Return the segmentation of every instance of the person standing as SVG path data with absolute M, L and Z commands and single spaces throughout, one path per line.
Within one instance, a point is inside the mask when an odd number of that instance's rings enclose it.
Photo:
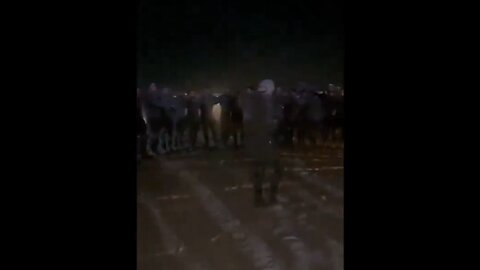
M 269 178 L 270 182 L 270 192 L 269 197 L 271 204 L 277 201 L 278 186 L 282 176 L 282 171 L 279 160 L 274 135 L 278 119 L 275 113 L 275 100 L 273 96 L 275 86 L 273 80 L 262 80 L 256 90 L 249 91 L 243 95 L 240 103 L 242 107 L 244 128 L 244 145 L 246 153 L 253 159 L 251 171 L 251 176 L 254 186 L 254 202 L 257 207 L 265 204 L 263 193 L 263 184 L 267 178 L 267 169 L 272 168 L 275 173 Z

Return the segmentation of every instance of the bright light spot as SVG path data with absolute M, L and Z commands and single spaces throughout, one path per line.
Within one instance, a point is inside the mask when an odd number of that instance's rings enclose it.
M 220 120 L 221 110 L 221 106 L 218 104 L 217 104 L 213 106 L 212 111 L 213 117 L 215 121 L 219 122 Z

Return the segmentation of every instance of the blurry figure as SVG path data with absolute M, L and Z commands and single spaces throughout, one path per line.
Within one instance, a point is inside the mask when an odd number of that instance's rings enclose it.
M 177 150 L 183 147 L 183 138 L 186 127 L 186 99 L 185 95 L 177 95 L 168 88 L 164 88 L 162 92 L 162 104 L 167 116 L 167 123 L 165 135 L 165 143 L 167 151 L 172 150 Z
M 217 145 L 218 139 L 217 132 L 215 126 L 215 122 L 212 111 L 214 105 L 218 103 L 218 98 L 212 94 L 205 90 L 204 90 L 201 96 L 200 112 L 201 124 L 206 148 L 210 147 L 210 141 L 214 144 L 212 145 Z M 210 131 L 212 134 L 211 141 L 209 135 Z
M 232 91 L 231 108 L 231 115 L 232 131 L 234 140 L 234 144 L 235 148 L 239 148 L 243 142 L 244 138 L 243 119 L 243 112 L 239 102 L 239 93 L 238 91 L 234 91 L 233 93 Z
M 229 90 L 227 93 L 222 94 L 219 98 L 219 103 L 221 107 L 220 122 L 220 132 L 222 144 L 224 147 L 228 146 L 228 142 L 232 134 L 232 123 L 231 119 L 232 109 L 232 99 L 233 99 L 232 95 Z
M 173 105 L 174 101 L 173 94 L 171 89 L 166 87 L 161 90 L 160 98 L 161 102 L 161 106 L 164 112 L 164 116 L 163 125 L 159 138 L 161 146 L 164 148 L 167 153 L 174 149 L 173 145 L 174 137 L 173 139 L 174 133 L 174 125 L 173 121 L 175 113 L 175 109 Z
M 294 129 L 293 120 L 293 95 L 291 91 L 282 89 L 283 88 L 277 88 L 275 95 L 276 100 L 277 98 L 277 108 L 279 116 L 279 120 L 276 133 L 276 139 L 279 145 L 290 147 L 293 146 L 293 133 Z
M 334 85 L 330 85 L 329 89 L 328 94 L 325 99 L 327 108 L 326 109 L 327 113 L 325 121 L 324 141 L 327 142 L 330 138 L 334 144 L 343 142 L 344 138 L 344 97 L 343 90 L 339 87 L 335 87 Z M 337 133 L 341 133 L 339 137 L 336 136 Z
M 315 90 L 313 89 L 306 92 L 306 112 L 305 116 L 306 134 L 307 134 L 306 138 L 311 145 L 317 145 L 317 138 L 321 137 L 321 132 L 324 127 L 327 113 L 325 104 L 321 97 L 317 95 Z
M 138 155 L 137 159 L 148 158 L 153 157 L 148 153 L 147 148 L 147 126 L 145 120 L 143 101 L 143 99 L 141 95 L 140 89 L 137 88 L 136 97 L 137 101 L 137 116 L 136 114 L 137 122 L 137 153 L 139 156 Z
M 185 145 L 184 141 L 185 133 L 188 127 L 187 114 L 187 101 L 188 97 L 184 94 L 179 94 L 181 95 L 174 96 L 173 105 L 175 112 L 173 118 L 172 117 L 173 123 L 173 142 L 176 149 L 184 149 Z
M 243 115 L 242 110 L 239 103 L 239 93 L 235 91 L 229 91 L 219 97 L 219 103 L 221 107 L 221 115 L 220 119 L 222 144 L 227 147 L 230 137 L 233 137 L 235 149 L 240 147 L 240 141 L 244 142 L 243 141 Z
M 279 184 L 282 174 L 282 170 L 279 162 L 276 144 L 274 138 L 275 128 L 277 124 L 277 120 L 275 117 L 275 101 L 273 95 L 275 88 L 273 80 L 262 80 L 256 91 L 249 91 L 242 96 L 241 105 L 243 112 L 245 148 L 246 152 L 254 159 L 252 167 L 251 175 L 254 186 L 254 200 L 256 207 L 265 203 L 263 196 L 263 191 L 262 186 L 265 181 L 268 168 L 272 168 L 274 173 L 270 180 L 270 202 L 275 203 Z
M 190 92 L 186 100 L 186 112 L 187 110 L 185 121 L 186 125 L 188 129 L 189 145 L 191 151 L 196 147 L 197 138 L 201 120 L 200 117 L 200 110 L 201 102 L 200 97 L 198 93 L 194 91 L 190 91 Z
M 295 110 L 294 114 L 294 118 L 296 133 L 297 144 L 302 148 L 304 148 L 306 144 L 306 138 L 308 127 L 307 113 L 308 109 L 308 94 L 305 88 L 297 88 L 294 95 Z
M 147 127 L 148 136 L 147 145 L 147 149 L 151 152 L 155 154 L 163 153 L 165 152 L 160 141 L 163 134 L 168 125 L 168 122 L 162 99 L 162 93 L 158 89 L 155 83 L 151 83 L 149 87 L 146 98 L 145 103 L 145 107 Z
M 326 127 L 326 121 L 328 113 L 328 107 L 326 103 L 327 98 L 324 98 L 316 86 L 304 84 L 301 88 L 297 88 L 294 96 L 293 115 L 293 125 L 296 133 L 297 143 L 301 149 L 306 149 L 307 145 L 316 145 L 318 141 L 322 138 Z

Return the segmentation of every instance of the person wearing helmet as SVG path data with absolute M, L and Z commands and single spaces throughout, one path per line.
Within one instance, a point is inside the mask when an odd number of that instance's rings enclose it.
M 259 206 L 265 204 L 262 187 L 266 177 L 267 168 L 274 168 L 274 174 L 270 179 L 270 202 L 276 203 L 279 182 L 281 178 L 281 168 L 277 156 L 275 141 L 273 137 L 275 132 L 277 119 L 276 120 L 274 99 L 273 95 L 275 87 L 273 80 L 262 80 L 255 91 L 248 92 L 242 97 L 241 104 L 243 112 L 244 134 L 244 145 L 246 153 L 254 159 L 251 175 L 254 186 L 254 199 L 255 205 Z

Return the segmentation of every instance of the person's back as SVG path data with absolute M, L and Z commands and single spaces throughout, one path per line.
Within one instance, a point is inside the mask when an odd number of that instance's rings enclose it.
M 241 102 L 243 111 L 244 139 L 244 146 L 247 153 L 254 161 L 252 165 L 252 179 L 254 183 L 254 196 L 255 204 L 259 205 L 263 204 L 262 185 L 266 178 L 266 169 L 273 166 L 276 176 L 270 178 L 270 201 L 276 202 L 276 195 L 278 188 L 278 183 L 281 177 L 281 168 L 279 163 L 274 138 L 273 140 L 276 124 L 273 95 L 274 88 L 273 81 L 269 80 L 265 80 L 260 83 L 257 91 L 251 91 L 242 96 Z
M 259 92 L 255 91 L 245 95 L 244 99 L 243 118 L 245 146 L 250 155 L 254 156 L 256 158 L 265 159 L 269 160 L 273 158 L 273 144 L 272 140 L 275 129 L 275 124 L 273 116 L 274 115 L 271 97 Z

